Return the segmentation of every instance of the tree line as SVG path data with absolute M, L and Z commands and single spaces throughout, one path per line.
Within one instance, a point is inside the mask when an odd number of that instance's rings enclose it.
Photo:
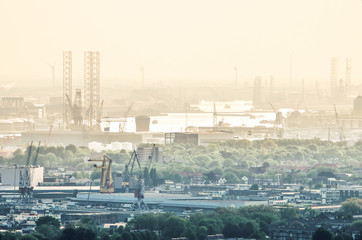
M 250 206 L 238 208 L 219 208 L 213 211 L 205 213 L 188 213 L 182 216 L 178 216 L 173 213 L 146 213 L 135 216 L 125 227 L 121 226 L 115 229 L 107 229 L 97 226 L 95 222 L 90 218 L 81 219 L 80 221 L 69 224 L 62 229 L 58 220 L 51 216 L 40 217 L 36 222 L 36 232 L 29 234 L 23 235 L 9 231 L 0 234 L 0 239 L 23 240 L 89 240 L 168 240 L 175 237 L 185 237 L 191 240 L 204 240 L 207 235 L 223 234 L 225 238 L 252 238 L 264 240 L 269 234 L 269 227 L 274 224 L 278 225 L 293 224 L 296 226 L 302 224 L 297 221 L 303 218 L 303 214 L 310 216 L 313 210 L 309 210 L 303 213 L 294 207 L 287 205 L 281 208 L 276 208 L 269 206 Z M 352 239 L 350 233 L 342 232 L 332 233 L 326 229 L 320 228 L 315 231 L 312 237 L 313 240 L 348 240 Z M 349 214 L 359 214 L 362 210 L 362 199 L 353 199 L 343 203 L 340 211 L 341 217 L 350 218 Z M 362 230 L 362 221 L 358 220 L 352 223 L 351 227 L 356 230 Z M 355 239 L 362 240 L 362 231 Z
M 323 141 L 318 139 L 304 140 L 293 139 L 277 140 L 268 139 L 259 141 L 236 140 L 206 145 L 178 144 L 163 145 L 159 146 L 162 157 L 157 161 L 152 162 L 153 167 L 157 172 L 157 178 L 149 176 L 152 171 L 144 172 L 148 162 L 141 162 L 142 168 L 135 168 L 134 173 L 138 175 L 144 175 L 152 180 L 149 185 L 156 185 L 164 179 L 187 183 L 188 179 L 183 179 L 182 174 L 186 172 L 198 172 L 204 174 L 206 182 L 214 182 L 221 178 L 225 178 L 227 183 L 245 183 L 241 178 L 250 176 L 269 178 L 276 180 L 276 174 L 280 173 L 279 181 L 287 183 L 293 183 L 300 180 L 302 184 L 310 184 L 305 180 L 318 176 L 322 171 L 351 173 L 351 178 L 358 178 L 358 169 L 362 159 L 362 142 L 359 141 L 352 145 L 342 142 Z M 97 171 L 85 160 L 92 152 L 86 147 L 77 147 L 73 145 L 66 146 L 40 146 L 38 164 L 45 167 L 62 167 L 76 170 L 75 177 L 91 177 L 86 172 Z M 122 172 L 130 157 L 130 152 L 123 150 L 121 151 L 109 151 L 105 152 L 113 161 L 113 168 L 115 172 Z M 17 150 L 11 158 L 0 157 L 0 164 L 6 164 L 12 166 L 16 164 L 25 164 L 29 149 L 29 146 L 25 151 Z M 281 170 L 291 166 L 306 167 L 308 171 L 297 171 L 292 174 Z M 250 173 L 249 167 L 265 166 L 267 171 L 263 174 Z M 324 163 L 337 164 L 340 168 L 309 168 L 315 165 Z M 32 157 L 33 159 L 38 147 L 32 147 Z M 152 146 L 144 144 L 140 147 Z

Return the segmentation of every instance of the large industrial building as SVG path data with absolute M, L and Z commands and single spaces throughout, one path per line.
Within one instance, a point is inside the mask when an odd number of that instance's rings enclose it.
M 0 169 L 0 173 L 1 183 L 2 186 L 14 186 L 18 187 L 19 186 L 20 178 L 21 173 L 25 167 L 26 166 L 15 166 L 8 168 L 4 169 Z M 43 182 L 44 174 L 44 169 L 43 167 L 35 166 L 29 166 L 30 180 L 30 186 L 36 186 L 40 183 L 38 182 Z

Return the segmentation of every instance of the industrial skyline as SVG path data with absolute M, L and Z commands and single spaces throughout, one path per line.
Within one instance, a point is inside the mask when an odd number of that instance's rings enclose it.
M 0 0 L 0 28 L 2 32 L 0 47 L 0 238 L 21 240 L 28 239 L 130 239 L 139 240 L 163 239 L 256 239 L 260 240 L 311 239 L 361 239 L 362 183 L 362 2 L 358 0 L 197 0 L 172 1 L 166 0 L 102 1 L 92 0 Z
M 139 68 L 147 69 L 144 74 L 145 86 L 161 82 L 168 84 L 186 82 L 222 81 L 233 86 L 235 79 L 235 64 L 238 68 L 238 76 L 239 82 L 245 79 L 254 79 L 256 75 L 267 76 L 273 75 L 277 85 L 282 81 L 289 86 L 290 74 L 290 56 L 293 56 L 292 82 L 297 83 L 304 79 L 306 84 L 320 80 L 323 84 L 329 82 L 329 59 L 334 56 L 341 58 L 351 57 L 355 66 L 362 66 L 362 11 L 360 1 L 322 0 L 288 1 L 284 0 L 232 1 L 227 4 L 211 1 L 185 2 L 176 5 L 162 0 L 158 0 L 151 3 L 146 1 L 130 2 L 111 1 L 107 4 L 84 1 L 65 1 L 54 3 L 43 1 L 20 1 L 24 7 L 20 9 L 14 1 L 1 1 L 0 25 L 3 30 L 3 38 L 0 47 L 0 83 L 7 84 L 12 82 L 25 83 L 35 79 L 42 83 L 47 82 L 51 84 L 53 71 L 57 84 L 61 83 L 62 76 L 61 65 L 61 53 L 65 48 L 73 51 L 74 66 L 73 77 L 73 84 L 81 82 L 83 78 L 82 53 L 86 50 L 94 50 L 102 52 L 102 77 L 105 86 L 117 82 L 134 82 L 140 85 Z M 354 67 L 353 78 L 362 79 L 362 69 Z M 46 63 L 54 63 L 54 72 Z M 88 11 L 83 11 L 85 5 Z M 359 80 L 352 83 L 359 84 Z

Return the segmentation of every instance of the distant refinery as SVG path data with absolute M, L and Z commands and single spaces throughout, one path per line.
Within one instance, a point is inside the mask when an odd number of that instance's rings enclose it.
M 3 97 L 0 112 L 4 118 L 4 122 L 0 122 L 0 130 L 5 133 L 14 132 L 21 133 L 21 142 L 40 141 L 51 144 L 74 144 L 80 146 L 95 142 L 110 144 L 114 142 L 138 144 L 144 142 L 165 143 L 165 134 L 177 132 L 200 134 L 200 144 L 211 142 L 217 139 L 227 140 L 234 139 L 292 138 L 298 136 L 305 138 L 339 139 L 341 126 L 347 136 L 350 129 L 356 132 L 356 127 L 361 126 L 358 113 L 360 108 L 357 102 L 353 110 L 353 102 L 358 92 L 358 86 L 352 89 L 352 60 L 348 57 L 342 60 L 333 56 L 330 60 L 330 74 L 328 87 L 322 80 L 315 82 L 315 87 L 301 79 L 293 78 L 293 58 L 290 56 L 290 84 L 281 84 L 281 80 L 277 75 L 257 76 L 253 79 L 254 85 L 241 84 L 238 65 L 233 66 L 234 75 L 229 83 L 219 87 L 211 85 L 200 87 L 187 86 L 166 88 L 161 86 L 145 87 L 144 66 L 139 67 L 139 81 L 131 88 L 123 87 L 108 89 L 104 96 L 106 103 L 103 110 L 104 101 L 101 96 L 100 53 L 95 51 L 84 51 L 84 72 L 83 87 L 77 86 L 74 90 L 73 77 L 74 64 L 72 51 L 63 51 L 63 89 L 58 101 L 51 102 L 57 97 L 50 98 L 50 104 L 30 104 L 21 97 Z M 8 122 L 13 118 L 23 118 L 21 125 Z M 202 108 L 202 102 L 210 104 L 207 108 Z M 351 139 L 356 139 L 359 133 L 353 133 Z M 293 134 L 294 128 L 298 128 L 299 134 Z M 312 132 L 309 127 L 315 127 Z
M 64 51 L 63 54 L 63 124 L 65 128 L 69 128 L 73 125 L 78 126 L 85 125 L 91 127 L 99 122 L 101 112 L 100 89 L 100 53 L 96 52 L 86 51 L 84 54 L 84 94 L 83 98 L 81 89 L 76 89 L 75 97 L 73 100 L 72 77 L 72 51 Z

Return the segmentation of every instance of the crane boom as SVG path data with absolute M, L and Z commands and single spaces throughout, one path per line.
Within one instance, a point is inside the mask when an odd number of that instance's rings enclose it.
M 271 103 L 269 103 L 272 108 L 272 109 L 276 115 L 277 112 L 273 104 Z
M 141 167 L 139 160 L 138 154 L 135 149 L 131 155 L 128 164 L 125 165 L 125 168 L 122 174 L 123 176 L 122 185 L 125 192 L 128 192 L 130 188 L 131 188 L 134 186 L 132 176 L 133 178 L 133 172 L 135 161 L 138 165 L 140 169 Z
M 149 172 L 152 164 L 152 162 L 155 150 L 155 144 L 153 144 L 151 155 L 149 157 L 149 163 L 148 170 Z
M 102 123 L 101 122 L 103 108 L 104 100 L 102 100 L 101 103 L 98 116 L 97 123 L 98 124 Z
M 88 161 L 95 162 L 102 162 L 102 163 L 99 167 L 96 163 L 94 166 L 96 168 L 100 168 L 101 170 L 100 190 L 101 193 L 113 193 L 114 191 L 114 185 L 112 175 L 112 159 L 111 159 L 105 155 L 104 155 L 100 158 L 89 159 Z M 107 163 L 108 161 L 108 165 L 107 167 Z
M 41 142 L 42 141 L 39 141 L 36 153 L 34 161 L 34 165 L 38 164 L 37 163 L 37 162 L 39 151 L 40 147 L 39 149 Z
M 29 166 L 30 160 L 32 149 L 33 141 L 31 141 L 31 143 L 29 147 L 28 148 L 28 154 L 26 164 L 26 166 Z
M 73 108 L 72 103 L 69 96 L 67 95 L 69 94 L 65 94 L 66 97 L 68 101 L 68 103 L 72 113 L 73 113 Z
M 130 174 L 131 177 L 133 174 L 134 164 L 136 160 L 140 169 L 141 168 L 137 152 L 134 150 L 134 157 L 132 163 Z

